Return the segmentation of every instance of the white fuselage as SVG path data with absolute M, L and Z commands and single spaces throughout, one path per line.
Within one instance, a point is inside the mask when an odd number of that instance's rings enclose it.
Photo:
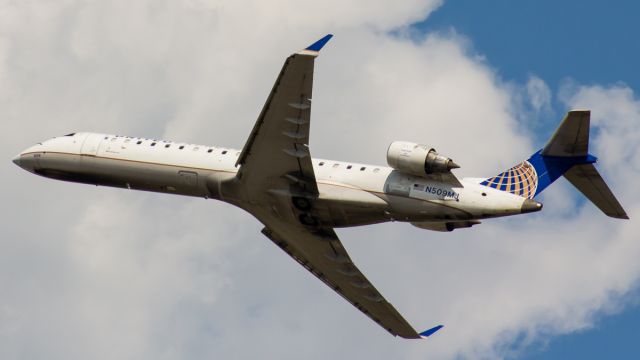
M 243 196 L 242 191 L 225 185 L 235 177 L 238 169 L 234 166 L 241 151 L 223 148 L 92 133 L 77 133 L 73 135 L 54 138 L 26 149 L 14 161 L 30 172 L 56 179 L 91 184 L 217 199 L 239 206 L 250 212 L 253 206 L 268 206 L 268 204 L 257 204 Z M 525 198 L 480 185 L 478 179 L 463 179 L 460 186 L 402 173 L 388 167 L 318 159 L 312 160 L 319 191 L 318 201 L 325 205 L 326 210 L 321 221 L 334 227 L 355 226 L 390 221 L 406 221 L 414 223 L 465 221 L 518 214 L 531 211 L 524 208 Z M 288 189 L 271 189 L 275 193 L 286 193 Z

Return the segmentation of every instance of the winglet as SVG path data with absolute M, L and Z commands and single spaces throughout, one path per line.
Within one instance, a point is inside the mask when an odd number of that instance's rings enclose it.
M 440 330 L 440 329 L 444 327 L 443 325 L 438 325 L 419 334 L 421 338 L 425 339 Z
M 298 54 L 317 56 L 319 52 L 333 36 L 333 34 L 328 34 L 322 38 L 309 46 L 306 48 L 298 52 Z
M 333 36 L 333 34 L 328 34 L 322 38 L 311 45 L 304 50 L 319 52 Z

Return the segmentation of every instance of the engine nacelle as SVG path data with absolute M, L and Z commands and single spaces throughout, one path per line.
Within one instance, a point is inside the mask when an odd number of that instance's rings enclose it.
M 387 162 L 389 166 L 397 170 L 417 176 L 421 176 L 438 173 L 445 173 L 455 168 L 460 167 L 449 158 L 438 154 L 435 150 L 424 145 L 401 141 L 396 141 L 390 144 L 387 153 Z

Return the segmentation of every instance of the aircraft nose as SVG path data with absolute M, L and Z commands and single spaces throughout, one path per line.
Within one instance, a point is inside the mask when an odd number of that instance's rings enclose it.
M 12 159 L 12 162 L 18 166 L 21 166 L 21 156 L 20 154 L 18 155 Z

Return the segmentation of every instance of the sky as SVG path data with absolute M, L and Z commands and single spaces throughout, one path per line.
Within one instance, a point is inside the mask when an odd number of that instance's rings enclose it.
M 640 54 L 633 37 L 640 29 L 633 16 L 640 9 L 631 2 L 536 2 L 448 0 L 345 1 L 256 0 L 20 1 L 0 0 L 0 119 L 4 130 L 0 147 L 2 173 L 0 259 L 0 359 L 129 359 L 272 358 L 532 359 L 633 357 L 638 351 L 640 308 L 638 304 L 640 203 L 635 184 L 640 174 L 640 103 L 635 93 L 640 80 L 634 68 Z M 479 227 L 440 234 L 397 223 L 337 230 L 356 264 L 396 308 L 419 330 L 442 322 L 446 327 L 426 342 L 410 342 L 390 336 L 296 264 L 259 233 L 261 227 L 250 215 L 220 202 L 65 183 L 37 177 L 14 166 L 10 160 L 23 149 L 41 140 L 75 131 L 93 131 L 241 148 L 286 56 L 328 33 L 336 34 L 316 62 L 311 150 L 316 157 L 384 165 L 386 148 L 392 140 L 405 140 L 428 144 L 460 164 L 459 176 L 490 177 L 510 167 L 540 148 L 569 108 L 592 109 L 591 152 L 599 157 L 598 167 L 632 219 L 623 222 L 606 217 L 561 179 L 541 195 L 544 211 L 526 216 L 484 221 Z

